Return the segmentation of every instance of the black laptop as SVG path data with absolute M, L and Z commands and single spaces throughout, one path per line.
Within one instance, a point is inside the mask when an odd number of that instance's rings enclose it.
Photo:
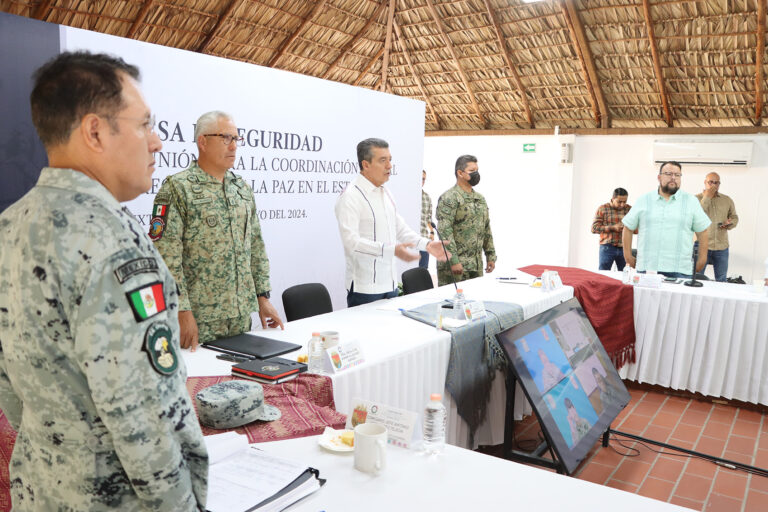
M 260 336 L 249 333 L 243 333 L 238 335 L 203 343 L 202 346 L 215 351 L 231 354 L 252 359 L 266 359 L 288 353 L 302 348 L 302 345 L 273 339 Z

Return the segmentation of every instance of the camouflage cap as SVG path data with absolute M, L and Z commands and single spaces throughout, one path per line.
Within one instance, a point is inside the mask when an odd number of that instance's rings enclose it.
M 257 382 L 234 380 L 220 383 L 210 386 L 197 393 L 196 398 L 197 409 L 200 423 L 205 426 L 217 429 L 235 428 L 257 420 L 272 421 L 281 418 L 281 411 L 273 406 L 267 405 L 264 401 L 263 387 Z

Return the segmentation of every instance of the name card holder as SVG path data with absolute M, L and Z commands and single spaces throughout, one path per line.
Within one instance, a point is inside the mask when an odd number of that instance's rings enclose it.
M 357 366 L 365 362 L 365 360 L 361 346 L 358 341 L 352 341 L 345 343 L 336 345 L 330 348 L 324 350 L 326 357 L 324 361 L 324 365 L 326 373 L 331 374 L 339 373 L 352 367 Z

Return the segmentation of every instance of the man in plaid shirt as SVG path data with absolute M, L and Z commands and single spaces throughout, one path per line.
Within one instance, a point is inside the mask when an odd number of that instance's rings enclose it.
M 632 207 L 627 204 L 628 192 L 623 188 L 619 187 L 614 190 L 611 201 L 600 206 L 597 211 L 590 232 L 600 234 L 599 270 L 610 270 L 613 263 L 616 262 L 618 270 L 623 270 L 625 263 L 623 252 L 622 236 L 623 226 L 621 220 Z
M 421 223 L 421 228 L 420 232 L 421 236 L 434 240 L 434 232 L 431 226 L 432 220 L 432 204 L 431 199 L 427 193 L 422 189 Z M 428 268 L 429 254 L 427 251 L 420 251 L 420 255 L 419 266 L 423 268 Z M 423 188 L 426 178 L 426 171 L 423 169 L 422 176 L 422 186 Z

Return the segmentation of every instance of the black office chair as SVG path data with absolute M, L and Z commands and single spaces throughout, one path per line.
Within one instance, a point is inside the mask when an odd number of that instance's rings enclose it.
M 405 295 L 434 288 L 432 277 L 427 269 L 420 267 L 415 267 L 402 273 L 403 294 Z
M 282 300 L 287 322 L 297 320 L 321 314 L 332 312 L 333 308 L 329 293 L 324 285 L 320 283 L 306 283 L 290 287 L 282 293 Z

